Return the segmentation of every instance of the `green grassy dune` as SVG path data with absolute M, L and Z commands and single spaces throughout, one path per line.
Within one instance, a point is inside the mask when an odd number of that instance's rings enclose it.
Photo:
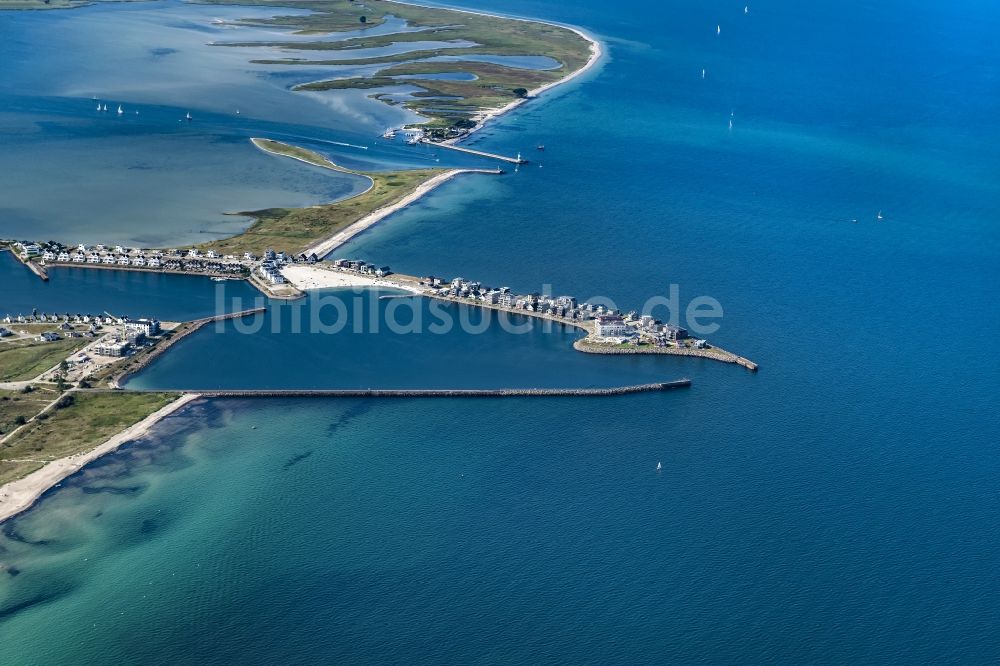
M 137 393 L 119 392 L 97 393 L 73 392 L 71 402 L 65 407 L 51 409 L 44 418 L 33 421 L 0 446 L 0 483 L 5 483 L 22 477 L 43 466 L 46 462 L 91 449 L 175 400 L 179 395 L 167 393 Z M 0 422 L 10 418 L 8 412 L 19 407 L 6 408 L 8 401 L 0 400 Z
M 368 191 L 353 197 L 323 205 L 301 208 L 275 208 L 241 213 L 255 218 L 254 224 L 242 234 L 229 238 L 204 244 L 202 249 L 213 249 L 220 252 L 237 254 L 249 251 L 259 255 L 267 248 L 299 253 L 320 240 L 325 239 L 377 209 L 397 202 L 430 178 L 440 173 L 442 169 L 425 169 L 383 173 L 350 171 L 334 164 L 319 154 L 304 148 L 266 139 L 253 139 L 256 146 L 280 156 L 293 157 L 315 165 L 366 177 L 373 182 Z
M 214 4 L 258 4 L 282 7 L 311 9 L 316 13 L 305 17 L 281 16 L 252 23 L 292 28 L 308 33 L 326 33 L 357 29 L 382 23 L 388 15 L 397 16 L 424 30 L 415 32 L 356 37 L 341 41 L 286 41 L 230 43 L 230 47 L 266 45 L 289 52 L 289 58 L 260 61 L 270 64 L 300 65 L 389 65 L 370 77 L 318 81 L 299 86 L 300 90 L 369 89 L 383 88 L 403 84 L 393 76 L 429 74 L 459 71 L 477 75 L 474 81 L 445 81 L 434 79 L 409 79 L 404 82 L 422 89 L 406 106 L 430 119 L 429 127 L 450 127 L 467 121 L 480 110 L 502 106 L 517 98 L 519 89 L 530 90 L 558 80 L 584 66 L 590 55 L 590 43 L 571 29 L 544 23 L 481 15 L 439 8 L 418 7 L 384 0 L 368 0 L 362 4 L 338 0 L 311 2 L 307 0 L 206 0 Z M 428 62 L 427 58 L 443 55 L 459 56 L 471 54 L 509 56 L 549 56 L 559 64 L 551 70 L 528 70 L 467 61 L 453 62 Z M 439 41 L 466 45 L 453 48 L 440 48 L 361 59 L 349 59 L 352 50 L 386 47 L 393 43 Z

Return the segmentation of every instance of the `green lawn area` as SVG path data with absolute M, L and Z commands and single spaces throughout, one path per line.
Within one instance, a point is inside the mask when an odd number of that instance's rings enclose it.
M 72 392 L 73 402 L 70 406 L 48 412 L 48 418 L 31 423 L 0 447 L 0 484 L 19 478 L 41 466 L 38 461 L 49 461 L 90 449 L 102 443 L 125 428 L 138 422 L 176 399 L 179 395 L 167 393 L 140 393 L 118 392 L 96 393 Z
M 0 391 L 0 437 L 14 430 L 18 425 L 17 421 L 18 417 L 22 417 L 26 420 L 38 413 L 58 396 L 58 392 L 54 388 L 45 386 L 38 386 L 28 393 L 4 390 Z
M 13 381 L 30 380 L 52 367 L 93 340 L 85 338 L 67 338 L 52 342 L 0 342 L 0 381 Z

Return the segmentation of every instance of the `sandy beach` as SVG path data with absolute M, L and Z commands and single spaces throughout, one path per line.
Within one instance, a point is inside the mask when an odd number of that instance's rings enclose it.
M 453 169 L 432 178 L 417 187 L 413 192 L 394 204 L 383 207 L 367 215 L 331 237 L 316 244 L 305 251 L 307 255 L 313 253 L 323 258 L 358 234 L 376 224 L 383 219 L 413 203 L 434 189 L 462 173 L 497 173 L 491 170 L 477 169 Z M 450 11 L 552 25 L 570 30 L 578 35 L 589 43 L 590 55 L 586 64 L 579 69 L 558 80 L 529 91 L 528 96 L 514 101 L 500 108 L 485 110 L 475 116 L 477 124 L 463 136 L 442 142 L 446 144 L 455 144 L 467 138 L 491 120 L 504 114 L 549 90 L 566 83 L 592 69 L 600 60 L 604 52 L 599 41 L 577 28 L 532 19 L 500 16 L 486 13 L 460 9 L 448 8 Z M 418 3 L 401 2 L 399 3 L 427 7 Z
M 0 523 L 28 509 L 49 489 L 93 461 L 118 449 L 121 445 L 145 435 L 154 424 L 200 397 L 196 394 L 186 394 L 140 421 L 119 433 L 93 449 L 49 462 L 42 468 L 19 480 L 0 486 Z
M 188 393 L 91 450 L 53 461 L 28 476 L 0 487 L 0 523 L 30 508 L 44 492 L 93 461 L 115 450 L 125 443 L 143 436 L 155 423 L 202 396 Z M 394 203 L 375 210 L 329 238 L 307 249 L 305 253 L 325 257 L 352 238 L 396 212 L 408 206 L 438 187 L 463 173 L 495 174 L 499 172 L 485 169 L 451 169 L 424 182 L 411 193 Z M 411 284 L 395 281 L 391 278 L 376 278 L 346 273 L 319 266 L 293 265 L 285 268 L 282 273 L 293 285 L 302 290 L 381 287 L 398 289 L 417 294 L 422 293 Z M 477 125 L 464 136 L 444 143 L 457 143 L 483 127 L 487 122 L 552 89 L 580 76 L 594 67 L 604 54 L 598 41 L 577 28 L 532 19 L 500 16 L 505 19 L 548 24 L 571 30 L 589 42 L 591 55 L 583 67 L 558 80 L 529 91 L 528 96 L 514 101 L 503 107 L 484 111 L 476 117 Z M 453 11 L 497 17 L 493 14 L 448 8 Z M 254 140 L 255 147 L 267 152 L 272 152 Z M 309 163 L 294 156 L 280 155 Z M 330 169 L 343 170 L 331 163 Z M 399 3 L 422 6 L 417 3 Z
M 498 174 L 495 170 L 479 169 L 452 169 L 431 178 L 420 185 L 410 193 L 395 203 L 380 208 L 363 217 L 331 237 L 320 242 L 304 251 L 306 255 L 314 253 L 319 257 L 323 258 L 358 234 L 376 224 L 380 221 L 416 201 L 429 192 L 460 174 L 471 173 Z
M 562 85 L 582 75 L 596 66 L 604 54 L 601 42 L 579 29 L 574 27 L 530 19 L 507 17 L 499 17 L 514 20 L 540 23 L 557 26 L 572 31 L 589 42 L 590 56 L 584 66 L 562 78 L 529 91 L 526 97 L 515 100 L 500 108 L 485 110 L 473 116 L 477 124 L 463 136 L 446 140 L 441 143 L 456 144 L 466 139 L 490 121 L 506 113 L 552 89 Z M 487 16 L 498 16 L 491 14 L 465 10 L 453 9 L 456 11 Z
M 369 181 L 368 187 L 363 191 L 353 195 L 354 197 L 363 195 L 369 191 L 374 187 L 375 181 L 368 175 L 347 169 L 327 160 L 327 164 L 317 164 L 298 156 L 277 152 L 269 148 L 261 142 L 265 139 L 255 137 L 251 137 L 250 141 L 255 147 L 263 152 L 276 156 L 297 161 L 308 165 L 363 177 Z
M 308 290 L 342 288 L 372 288 L 379 287 L 399 289 L 416 294 L 422 293 L 411 284 L 395 281 L 391 278 L 378 278 L 340 271 L 318 265 L 297 264 L 288 266 L 283 269 L 282 273 L 293 285 L 302 290 Z

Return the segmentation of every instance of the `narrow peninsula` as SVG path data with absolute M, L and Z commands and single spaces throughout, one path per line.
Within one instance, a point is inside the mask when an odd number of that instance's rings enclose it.
M 310 2 L 306 0 L 207 0 L 210 4 L 261 5 L 312 10 L 307 16 L 285 16 L 239 21 L 243 24 L 296 30 L 298 36 L 372 29 L 393 19 L 405 21 L 407 31 L 355 36 L 338 41 L 329 39 L 226 42 L 218 45 L 232 48 L 265 46 L 286 53 L 287 57 L 252 61 L 260 64 L 351 69 L 351 76 L 326 78 L 296 86 L 294 90 L 319 91 L 354 89 L 372 91 L 370 96 L 389 104 L 399 104 L 428 120 L 416 123 L 431 140 L 454 140 L 479 127 L 484 121 L 584 72 L 598 62 L 602 51 L 599 42 L 577 29 L 536 20 L 502 17 L 472 11 L 423 6 L 388 0 Z M 397 52 L 365 57 L 355 57 L 355 52 L 393 46 Z M 407 43 L 420 46 L 406 50 Z

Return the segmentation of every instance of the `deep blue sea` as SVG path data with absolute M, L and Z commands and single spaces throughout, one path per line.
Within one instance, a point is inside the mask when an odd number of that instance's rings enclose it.
M 688 375 L 691 390 L 608 399 L 225 401 L 200 403 L 162 423 L 152 434 L 68 480 L 28 513 L 4 524 L 0 545 L 0 661 L 19 664 L 166 663 L 995 663 L 1000 656 L 1000 424 L 995 405 L 999 393 L 1000 181 L 1000 5 L 982 1 L 790 2 L 650 2 L 462 1 L 462 6 L 572 23 L 602 38 L 609 55 L 595 72 L 495 123 L 470 143 L 480 148 L 529 154 L 532 163 L 501 178 L 460 178 L 358 238 L 342 252 L 412 273 L 456 274 L 514 288 L 606 297 L 629 309 L 677 284 L 682 304 L 704 295 L 720 302 L 726 312 L 711 340 L 760 362 L 759 374 L 705 361 L 593 358 L 571 352 L 572 330 L 437 336 L 378 333 L 322 335 L 206 328 L 134 380 L 136 386 L 371 386 L 625 383 Z M 0 310 L 70 309 L 57 286 L 96 309 L 115 280 L 82 271 L 60 273 L 47 286 L 0 257 L 0 278 L 21 288 L 0 292 Z M 161 317 L 216 307 L 213 282 L 136 275 L 113 307 L 138 313 L 157 307 L 152 290 L 170 289 Z M 311 107 L 288 103 L 295 132 L 360 146 L 368 105 L 355 99 L 340 128 Z M 383 146 L 377 165 L 428 164 L 434 155 Z M 80 15 L 141 14 L 143 4 L 75 10 Z M 245 89 L 265 99 L 274 80 L 255 75 Z M 277 101 L 256 122 L 284 131 Z M 393 302 L 362 297 L 365 320 Z M 0 15 L 1 32 L 40 18 Z M 195 212 L 220 212 L 201 194 L 189 202 Z M 220 117 L 212 131 L 224 135 L 243 136 Z M 363 150 L 330 146 L 337 159 Z M 180 5 L 158 2 L 156 12 L 183 11 Z M 279 307 L 267 322 L 297 316 Z

